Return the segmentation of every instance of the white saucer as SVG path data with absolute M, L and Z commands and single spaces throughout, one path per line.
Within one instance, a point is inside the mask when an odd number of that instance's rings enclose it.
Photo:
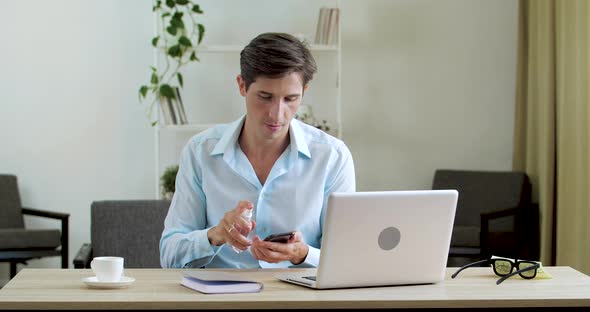
M 98 280 L 97 277 L 94 276 L 92 277 L 83 278 L 82 281 L 87 285 L 92 288 L 111 289 L 119 288 L 123 288 L 128 286 L 132 284 L 135 280 L 135 278 L 131 277 L 123 276 L 120 281 L 116 282 L 103 282 Z

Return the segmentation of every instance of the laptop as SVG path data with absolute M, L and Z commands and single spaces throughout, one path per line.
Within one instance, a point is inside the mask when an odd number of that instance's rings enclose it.
M 286 272 L 275 275 L 279 280 L 316 289 L 364 287 L 375 286 L 426 284 L 441 282 L 444 278 L 458 196 L 457 190 L 419 190 L 415 191 L 392 191 L 341 193 L 333 193 L 329 196 L 325 218 L 319 265 L 313 273 L 295 272 Z

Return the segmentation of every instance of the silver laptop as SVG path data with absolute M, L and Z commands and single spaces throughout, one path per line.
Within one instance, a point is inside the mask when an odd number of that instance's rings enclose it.
M 390 191 L 374 192 L 334 193 L 329 196 L 324 226 L 319 266 L 312 274 L 299 272 L 277 274 L 277 278 L 284 281 L 316 289 L 436 283 L 444 279 L 458 195 L 457 190 L 424 190 L 420 191 Z

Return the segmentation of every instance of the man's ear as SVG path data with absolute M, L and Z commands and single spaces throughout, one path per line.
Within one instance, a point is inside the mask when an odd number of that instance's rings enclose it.
M 238 84 L 240 94 L 245 97 L 246 95 L 246 84 L 244 80 L 241 75 L 237 75 L 236 79 Z
M 302 94 L 305 94 L 306 89 L 307 91 L 308 85 L 304 85 L 306 86 L 303 86 L 303 90 Z

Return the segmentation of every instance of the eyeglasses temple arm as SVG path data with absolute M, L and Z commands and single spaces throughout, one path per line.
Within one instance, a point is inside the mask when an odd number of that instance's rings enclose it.
M 457 270 L 457 271 L 450 277 L 454 279 L 461 271 L 467 268 L 485 263 L 489 263 L 490 259 L 484 259 L 486 260 L 482 260 L 465 265 Z
M 523 269 L 518 270 L 500 278 L 496 283 L 498 285 L 510 277 L 520 273 L 534 269 L 538 269 L 540 266 L 538 263 L 534 265 L 527 267 Z

